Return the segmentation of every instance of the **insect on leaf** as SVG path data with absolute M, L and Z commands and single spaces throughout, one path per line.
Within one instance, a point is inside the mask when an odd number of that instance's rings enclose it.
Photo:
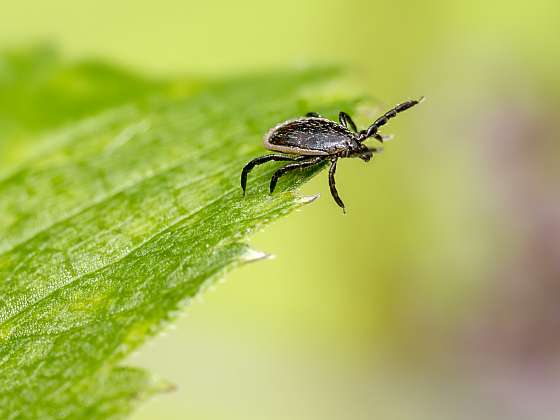
M 293 190 L 318 170 L 309 170 L 282 180 L 275 195 L 268 195 L 268 182 L 276 164 L 256 169 L 251 175 L 247 196 L 243 199 L 239 183 L 240 170 L 247 161 L 263 153 L 261 135 L 277 122 L 313 110 L 328 112 L 350 104 L 334 100 L 313 101 L 311 92 L 334 75 L 325 69 L 259 75 L 207 81 L 185 79 L 152 80 L 101 62 L 66 63 L 49 48 L 7 52 L 0 56 L 0 265 L 0 419 L 33 418 L 116 418 L 124 416 L 143 398 L 170 387 L 145 372 L 122 366 L 122 359 L 160 329 L 191 298 L 226 271 L 252 258 L 245 241 L 251 232 L 304 204 Z

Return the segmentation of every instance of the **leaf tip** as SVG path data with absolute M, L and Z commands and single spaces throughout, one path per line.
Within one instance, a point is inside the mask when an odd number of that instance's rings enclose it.
M 247 248 L 247 249 L 241 257 L 241 261 L 245 263 L 248 263 L 263 260 L 269 259 L 273 259 L 274 255 L 270 254 L 260 251 L 249 248 Z
M 318 193 L 313 195 L 300 196 L 296 198 L 296 203 L 301 204 L 308 204 L 313 202 L 320 197 L 320 194 Z

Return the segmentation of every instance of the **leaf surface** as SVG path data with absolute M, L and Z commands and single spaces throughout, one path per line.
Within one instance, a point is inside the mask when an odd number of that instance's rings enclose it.
M 0 418 L 118 418 L 130 411 L 136 402 L 167 386 L 144 372 L 119 365 L 123 358 L 166 324 L 186 302 L 231 268 L 260 256 L 245 244 L 248 234 L 307 202 L 293 193 L 295 188 L 321 168 L 316 168 L 281 179 L 277 194 L 268 195 L 268 180 L 279 163 L 257 168 L 250 175 L 247 197 L 243 198 L 239 184 L 240 170 L 247 161 L 264 153 L 261 144 L 262 133 L 278 122 L 314 110 L 328 114 L 350 103 L 334 100 L 312 101 L 314 90 L 334 74 L 324 69 L 236 77 L 225 80 L 195 81 L 183 78 L 153 81 L 101 62 L 66 63 L 53 53 L 41 49 L 9 54 L 0 57 L 0 148 L 2 152 L 0 176 Z M 10 107 L 10 97 L 17 106 Z

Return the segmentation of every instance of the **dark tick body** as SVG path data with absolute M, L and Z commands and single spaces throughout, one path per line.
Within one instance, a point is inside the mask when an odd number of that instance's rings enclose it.
M 380 152 L 382 148 L 368 147 L 362 143 L 370 137 L 382 142 L 387 138 L 378 133 L 378 129 L 399 113 L 408 109 L 421 102 L 423 98 L 417 100 L 411 100 L 398 105 L 381 116 L 365 130 L 358 131 L 355 124 L 349 115 L 341 111 L 339 115 L 339 123 L 326 119 L 315 113 L 308 113 L 305 117 L 284 122 L 272 128 L 264 137 L 264 145 L 267 149 L 285 154 L 271 154 L 259 157 L 249 162 L 243 169 L 241 175 L 241 186 L 245 194 L 248 173 L 256 166 L 271 161 L 289 161 L 293 162 L 279 169 L 273 174 L 270 184 L 270 194 L 274 191 L 279 178 L 287 172 L 316 165 L 326 160 L 330 160 L 331 164 L 329 171 L 329 184 L 331 193 L 336 203 L 344 210 L 345 206 L 338 194 L 335 183 L 335 173 L 338 158 L 357 157 L 368 163 L 374 153 Z

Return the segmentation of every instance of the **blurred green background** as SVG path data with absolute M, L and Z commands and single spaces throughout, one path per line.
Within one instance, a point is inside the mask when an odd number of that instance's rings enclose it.
M 344 217 L 330 198 L 325 174 L 318 175 L 303 191 L 323 195 L 316 203 L 265 230 L 253 239 L 254 248 L 275 254 L 276 259 L 247 266 L 227 276 L 228 280 L 191 305 L 177 325 L 145 346 L 130 360 L 179 385 L 176 392 L 148 401 L 132 418 L 139 419 L 560 419 L 560 193 L 560 153 L 558 130 L 560 102 L 560 2 L 551 0 L 527 2 L 493 1 L 293 1 L 113 1 L 79 2 L 61 0 L 21 1 L 2 4 L 0 32 L 1 48 L 52 40 L 68 58 L 99 56 L 150 74 L 218 75 L 327 62 L 344 64 L 353 83 L 381 103 L 378 113 L 405 99 L 426 95 L 426 103 L 393 121 L 383 132 L 397 135 L 384 154 L 367 166 L 360 161 L 342 161 L 336 179 L 349 213 Z

